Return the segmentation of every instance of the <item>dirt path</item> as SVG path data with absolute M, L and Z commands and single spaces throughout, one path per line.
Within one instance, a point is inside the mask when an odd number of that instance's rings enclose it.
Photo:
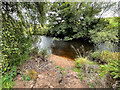
M 74 68 L 75 64 L 76 63 L 72 60 L 68 58 L 59 56 L 52 54 L 51 55 L 48 59 L 54 63 L 54 64 L 59 66 L 63 68 Z
M 52 54 L 48 59 L 49 59 L 49 60 L 45 62 L 38 56 L 35 57 L 29 60 L 21 67 L 20 68 L 21 71 L 26 71 L 23 75 L 19 74 L 15 79 L 16 84 L 15 84 L 14 88 L 88 88 L 88 85 L 84 84 L 86 83 L 81 82 L 78 78 L 77 72 L 75 72 L 71 69 L 74 67 L 74 61 L 69 60 L 66 58 L 55 55 Z M 32 71 L 31 78 L 33 80 L 28 81 L 22 80 L 22 78 L 24 74 L 30 75 L 30 71 Z M 64 71 L 59 69 L 59 68 L 55 67 L 58 66 L 60 66 L 61 67 L 66 69 Z

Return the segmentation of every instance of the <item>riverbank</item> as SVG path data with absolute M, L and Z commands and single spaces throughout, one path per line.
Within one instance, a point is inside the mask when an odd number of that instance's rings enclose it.
M 88 85 L 83 82 L 82 83 L 78 77 L 77 72 L 75 72 L 71 69 L 74 67 L 74 61 L 70 60 L 67 59 L 67 58 L 51 54 L 51 55 L 46 62 L 42 60 L 39 56 L 34 57 L 27 61 L 26 62 L 21 68 L 20 66 L 20 71 L 24 72 L 23 73 L 18 75 L 15 79 L 16 85 L 15 83 L 14 88 L 88 88 Z M 23 75 L 30 75 L 30 71 L 33 74 L 31 74 L 32 76 L 30 77 L 34 77 L 31 80 L 27 81 L 24 79 L 23 80 Z M 64 68 L 64 70 L 61 69 Z
M 75 67 L 75 61 L 72 60 L 72 59 L 60 56 L 53 54 L 52 53 L 48 59 L 54 63 L 54 64 L 63 68 L 69 68 L 70 69 Z

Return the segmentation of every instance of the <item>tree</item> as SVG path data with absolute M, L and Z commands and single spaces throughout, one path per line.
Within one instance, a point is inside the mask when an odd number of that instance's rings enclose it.
M 5 65 L 5 64 L 9 64 L 9 67 L 20 64 L 20 62 L 24 60 L 28 55 L 30 51 L 32 42 L 31 43 L 31 38 L 30 33 L 27 33 L 26 31 L 31 22 L 28 21 L 27 17 L 31 18 L 35 23 L 34 23 L 35 25 L 36 21 L 40 23 L 40 24 L 44 24 L 45 20 L 45 14 L 46 12 L 42 10 L 45 10 L 45 8 L 43 8 L 45 4 L 45 2 L 41 3 L 35 3 L 37 2 L 32 3 L 30 2 L 26 3 L 22 2 L 9 2 L 5 1 L 7 2 L 2 2 L 2 33 L 2 37 L 1 42 L 3 62 L 2 63 L 4 69 Z M 22 12 L 25 8 L 26 12 L 27 13 Z M 28 16 L 25 16 L 26 15 Z
M 65 39 L 66 40 L 70 40 L 74 38 L 81 38 L 79 37 L 86 38 L 90 38 L 90 36 L 89 31 L 93 31 L 95 30 L 100 31 L 100 29 L 98 30 L 95 28 L 100 27 L 101 27 L 101 29 L 106 26 L 108 22 L 104 22 L 106 21 L 103 19 L 101 19 L 102 14 L 110 8 L 113 4 L 114 3 L 102 2 L 71 2 L 73 3 L 67 2 L 54 2 L 51 7 L 51 12 L 49 12 L 49 20 L 50 24 L 49 24 L 51 27 L 50 31 L 53 35 L 54 36 Z M 104 11 L 98 16 L 100 17 L 96 18 L 101 11 Z
M 45 18 L 45 11 L 43 14 L 42 11 L 44 9 L 39 9 L 39 7 L 44 7 L 44 3 L 31 3 L 13 2 L 9 2 L 6 1 L 2 2 L 2 7 L 1 12 L 2 20 L 1 18 L 2 24 L 2 33 L 1 42 L 0 47 L 1 45 L 2 68 L 2 72 L 1 70 L 2 76 L 0 78 L 1 78 L 0 83 L 2 82 L 2 88 L 12 88 L 14 78 L 17 74 L 16 70 L 17 70 L 16 66 L 21 65 L 22 62 L 26 59 L 28 59 L 32 44 L 32 42 L 31 38 L 30 33 L 27 32 L 27 30 L 30 25 L 30 24 L 34 24 L 27 19 L 25 18 L 31 18 L 36 24 L 36 21 L 40 23 L 40 24 L 44 24 L 45 19 L 43 19 L 43 17 Z M 23 9 L 26 9 L 26 13 L 22 12 L 25 10 Z M 35 5 L 37 5 L 37 8 L 34 8 Z M 33 5 L 32 7 L 29 5 Z M 38 11 L 40 12 L 37 12 Z M 28 16 L 25 16 L 26 15 Z

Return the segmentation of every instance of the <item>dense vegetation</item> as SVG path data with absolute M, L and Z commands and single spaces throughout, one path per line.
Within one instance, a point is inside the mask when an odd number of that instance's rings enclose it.
M 83 2 L 80 3 L 60 2 L 49 3 L 45 2 L 2 2 L 2 31 L 1 44 L 2 70 L 2 74 L 0 82 L 1 80 L 2 82 L 3 88 L 12 88 L 13 84 L 13 80 L 14 78 L 17 74 L 17 66 L 22 64 L 29 56 L 32 50 L 32 34 L 37 34 L 53 36 L 60 39 L 66 40 L 78 39 L 80 38 L 89 40 L 95 44 L 103 43 L 108 42 L 117 43 L 118 45 L 118 22 L 120 19 L 119 17 L 109 18 L 103 18 L 101 17 L 104 12 L 105 12 L 110 9 L 110 7 L 114 5 L 113 3 L 97 2 L 87 2 L 89 3 Z M 102 76 L 107 75 L 109 72 L 111 76 L 117 80 L 119 80 L 120 76 L 119 65 L 119 53 L 115 52 L 111 52 L 103 51 L 101 52 L 100 51 L 92 53 L 91 57 L 96 60 L 105 62 L 105 64 L 101 65 L 98 66 L 102 67 L 98 70 L 97 74 L 98 73 Z M 76 59 L 76 61 L 77 71 L 81 71 L 77 68 L 81 68 L 84 70 L 86 66 L 85 67 L 85 63 L 92 65 L 95 63 L 89 62 L 87 57 L 78 56 L 80 57 Z M 102 14 L 99 15 L 100 17 L 96 18 L 96 16 L 103 10 Z M 48 20 L 49 24 L 46 24 L 46 20 Z M 46 14 L 47 12 L 48 16 L 46 18 Z M 81 77 L 85 76 L 81 73 L 83 76 Z M 24 12 L 21 11 L 23 10 Z M 105 72 L 100 72 L 103 71 Z
M 88 85 L 89 84 L 91 88 L 97 88 L 97 87 L 101 88 L 105 87 L 103 88 L 109 87 L 113 88 L 120 87 L 119 84 L 119 82 L 115 82 L 120 79 L 120 64 L 119 66 L 120 61 L 120 57 L 119 52 L 101 51 L 103 52 L 97 51 L 95 52 L 94 52 L 85 57 L 83 56 L 79 56 L 79 57 L 75 59 L 76 65 L 75 64 L 76 68 L 74 70 L 79 73 L 78 74 L 79 78 L 84 81 L 87 81 Z
M 40 17 L 36 17 L 41 21 L 44 21 L 44 18 L 41 16 L 44 16 L 44 11 L 43 9 L 39 10 L 38 8 L 32 8 L 36 5 L 40 6 L 38 7 L 43 7 L 45 3 L 26 3 L 6 2 L 2 2 L 2 36 L 1 40 L 2 60 L 2 74 L 0 82 L 1 80 L 2 82 L 2 87 L 5 88 L 11 88 L 13 84 L 13 80 L 14 78 L 17 74 L 17 67 L 15 66 L 21 65 L 25 59 L 28 59 L 32 44 L 31 33 L 29 30 L 27 30 L 31 24 L 30 23 L 28 27 L 28 21 L 24 18 L 26 18 L 25 15 L 30 18 L 31 18 L 31 20 L 35 19 L 34 15 L 32 14 L 39 11 L 38 16 Z M 21 9 L 26 9 L 24 8 L 29 9 L 27 13 L 25 14 L 22 13 Z M 16 17 L 13 17 L 13 14 L 16 14 Z M 31 13 L 30 12 L 32 11 L 35 11 Z M 30 9 L 31 11 L 29 11 Z M 43 10 L 43 14 L 42 12 Z
M 109 34 L 109 32 L 112 33 L 117 33 L 118 28 L 117 25 L 118 24 L 114 24 L 117 26 L 111 27 L 111 26 L 108 20 L 101 17 L 102 14 L 108 10 L 113 4 L 109 3 L 105 3 L 101 2 L 102 3 L 93 2 L 95 3 L 91 2 L 87 3 L 83 2 L 79 3 L 70 3 L 66 2 L 68 3 L 55 3 L 50 7 L 50 11 L 51 11 L 48 16 L 50 17 L 48 18 L 50 23 L 49 25 L 51 26 L 50 33 L 54 36 L 67 40 L 71 40 L 75 38 L 79 38 L 90 39 L 94 42 L 102 42 L 106 41 L 104 39 L 108 36 L 105 36 L 104 33 L 104 32 L 107 33 L 110 38 L 111 39 L 115 39 L 115 41 L 116 43 L 116 35 L 112 37 Z M 96 18 L 96 17 L 103 9 L 103 13 L 102 12 L 98 18 Z M 103 37 L 103 39 L 102 40 L 98 39 L 100 38 Z M 103 36 L 98 35 L 98 34 L 102 34 Z M 116 20 L 118 20 L 117 17 Z M 97 38 L 94 38 L 95 37 Z M 94 40 L 95 39 L 97 40 Z

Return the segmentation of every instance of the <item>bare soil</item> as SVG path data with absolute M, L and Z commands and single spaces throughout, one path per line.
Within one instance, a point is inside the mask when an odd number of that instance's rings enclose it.
M 20 68 L 19 66 L 20 71 L 26 71 L 22 74 L 18 74 L 14 80 L 16 82 L 14 86 L 14 88 L 86 88 L 90 87 L 84 82 L 81 82 L 79 78 L 78 79 L 78 74 L 72 70 L 74 67 L 74 61 L 68 59 L 64 57 L 62 57 L 55 55 L 52 54 L 48 59 L 47 61 L 43 61 L 40 56 L 36 56 L 25 62 L 27 63 L 23 64 Z M 32 71 L 31 77 L 34 77 L 29 81 L 22 80 L 23 75 L 24 74 L 30 75 L 30 71 Z M 60 69 L 56 67 L 58 66 L 62 68 L 65 68 L 65 70 L 60 70 Z

